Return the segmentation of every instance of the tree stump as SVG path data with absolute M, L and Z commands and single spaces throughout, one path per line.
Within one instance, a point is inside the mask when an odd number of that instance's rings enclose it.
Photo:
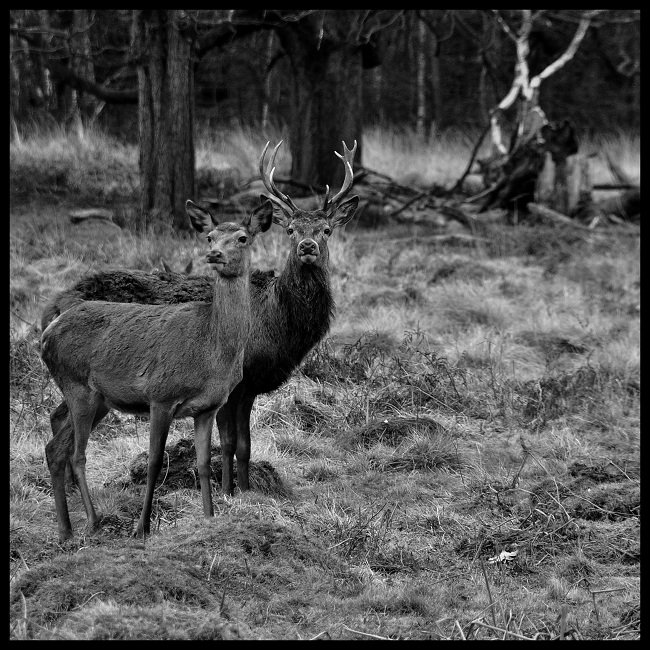
M 578 153 L 565 158 L 557 163 L 553 161 L 551 154 L 547 152 L 544 165 L 538 177 L 535 194 L 536 203 L 544 205 L 564 215 L 574 215 L 583 206 L 590 204 L 592 199 L 592 190 L 589 166 L 589 162 L 586 156 Z

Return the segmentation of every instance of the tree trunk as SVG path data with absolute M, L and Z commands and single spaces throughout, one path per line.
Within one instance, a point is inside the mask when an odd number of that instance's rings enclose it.
M 362 130 L 361 91 L 361 51 L 359 47 L 341 43 L 336 47 L 306 48 L 295 40 L 292 54 L 294 70 L 292 107 L 293 115 L 290 126 L 290 142 L 292 158 L 292 180 L 308 185 L 339 187 L 343 182 L 344 168 L 334 151 L 342 152 L 342 140 L 352 149 L 354 140 L 359 144 L 355 160 L 361 162 L 361 134 Z
M 33 64 L 35 68 L 35 75 L 38 79 L 37 83 L 40 90 L 40 99 L 42 104 L 50 113 L 54 113 L 57 107 L 56 96 L 54 90 L 50 72 L 44 61 L 45 55 L 41 52 L 37 51 L 33 57 Z M 38 10 L 38 14 L 41 26 L 45 32 L 42 41 L 45 50 L 51 48 L 51 40 L 47 32 L 49 28 L 49 18 L 47 10 Z
M 545 205 L 562 214 L 572 217 L 582 207 L 588 205 L 592 202 L 592 191 L 588 158 L 581 154 L 575 154 L 568 157 L 561 158 L 556 162 L 552 160 L 551 156 L 547 155 L 544 167 L 538 178 L 536 192 L 536 202 Z
M 264 80 L 262 104 L 261 125 L 262 131 L 266 132 L 268 125 L 268 121 L 271 91 L 271 75 L 272 71 L 269 67 L 272 60 L 274 47 L 274 35 L 273 31 L 269 31 L 269 33 L 263 36 L 266 42 L 266 51 L 265 62 L 266 68 L 264 76 Z
M 138 72 L 139 94 L 140 175 L 141 179 L 140 206 L 142 225 L 158 222 L 171 222 L 175 230 L 189 230 L 190 226 L 184 207 L 186 200 L 195 196 L 195 166 L 193 136 L 194 111 L 193 102 L 193 70 L 192 55 L 193 43 L 184 27 L 182 10 L 137 10 L 135 16 L 135 39 L 140 48 Z
M 417 49 L 415 57 L 416 69 L 416 100 L 417 104 L 416 109 L 416 133 L 419 139 L 423 139 L 425 135 L 426 101 L 425 82 L 426 64 L 425 47 L 426 28 L 424 22 L 419 21 L 418 25 L 416 45 Z
M 73 32 L 70 38 L 71 66 L 74 73 L 94 83 L 95 79 L 95 74 L 90 41 L 90 26 L 92 19 L 89 15 L 89 10 L 73 10 Z M 74 105 L 73 117 L 78 134 L 82 137 L 85 126 L 94 115 L 98 100 L 91 95 L 78 90 L 73 91 Z
M 20 143 L 20 133 L 18 129 L 17 119 L 20 115 L 21 109 L 20 102 L 21 72 L 18 63 L 18 54 L 19 52 L 17 40 L 14 36 L 10 36 L 10 103 L 9 107 L 10 127 L 10 142 Z
M 372 70 L 372 78 L 373 98 L 375 103 L 376 109 L 377 120 L 380 125 L 384 125 L 384 110 L 382 100 L 382 66 L 378 66 Z
M 436 35 L 432 33 L 430 38 L 432 38 L 430 64 L 431 70 L 430 74 L 433 109 L 432 126 L 432 132 L 435 124 L 435 130 L 440 130 L 444 128 L 442 87 L 440 77 L 439 43 Z

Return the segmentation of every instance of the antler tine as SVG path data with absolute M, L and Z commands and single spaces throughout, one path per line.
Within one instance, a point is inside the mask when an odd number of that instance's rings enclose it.
M 352 150 L 348 149 L 344 141 L 343 142 L 343 156 L 337 152 L 334 153 L 344 162 L 345 168 L 345 176 L 343 184 L 340 191 L 334 196 L 330 202 L 333 205 L 339 202 L 349 191 L 352 186 L 353 178 L 353 167 L 352 167 L 357 147 L 357 141 L 355 140 Z
M 282 201 L 281 201 L 274 195 L 273 190 L 267 179 L 266 175 L 264 171 L 264 159 L 270 143 L 270 141 L 267 141 L 259 161 L 259 169 L 261 178 L 266 189 L 270 194 L 269 198 L 274 202 L 282 207 L 286 207 Z
M 323 211 L 327 210 L 328 206 L 329 199 L 330 189 L 329 185 L 326 185 L 326 190 L 325 197 L 322 209 Z
M 274 163 L 277 152 L 283 141 L 281 140 L 274 149 L 269 162 L 266 172 L 264 172 L 264 159 L 269 146 L 270 142 L 267 143 L 262 153 L 259 164 L 260 173 L 264 186 L 271 195 L 269 198 L 282 207 L 293 212 L 298 209 L 290 197 L 280 192 L 273 181 L 273 174 L 275 170 Z
M 275 171 L 275 167 L 274 165 L 269 174 L 269 181 L 274 192 L 278 197 L 289 205 L 295 212 L 298 208 L 293 201 L 289 196 L 281 192 L 276 186 L 273 180 L 273 175 Z M 275 157 L 276 150 L 275 149 L 269 168 L 273 164 Z
M 261 155 L 259 162 L 259 166 L 260 176 L 263 182 L 265 187 L 268 191 L 272 191 L 270 187 L 267 182 L 264 171 L 264 159 L 270 143 L 268 140 Z

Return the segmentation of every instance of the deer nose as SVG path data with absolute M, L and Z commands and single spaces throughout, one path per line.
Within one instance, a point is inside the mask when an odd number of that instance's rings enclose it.
M 207 261 L 210 263 L 216 263 L 225 261 L 225 256 L 223 251 L 218 249 L 211 249 L 207 255 Z
M 298 248 L 298 253 L 300 256 L 307 255 L 319 255 L 319 248 L 317 242 L 311 239 L 305 239 L 300 242 Z

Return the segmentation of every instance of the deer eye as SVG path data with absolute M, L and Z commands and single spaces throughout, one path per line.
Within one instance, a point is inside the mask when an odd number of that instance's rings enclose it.
M 242 243 L 246 243 L 248 240 L 246 236 L 243 235 L 238 238 L 238 241 Z
M 323 232 L 324 232 L 325 235 L 329 236 L 331 233 L 331 229 L 329 228 L 325 228 Z
M 292 235 L 294 231 L 292 228 L 287 228 L 287 231 L 286 231 L 288 235 Z
M 206 238 L 208 242 L 208 243 L 212 243 L 212 238 L 209 234 Z

